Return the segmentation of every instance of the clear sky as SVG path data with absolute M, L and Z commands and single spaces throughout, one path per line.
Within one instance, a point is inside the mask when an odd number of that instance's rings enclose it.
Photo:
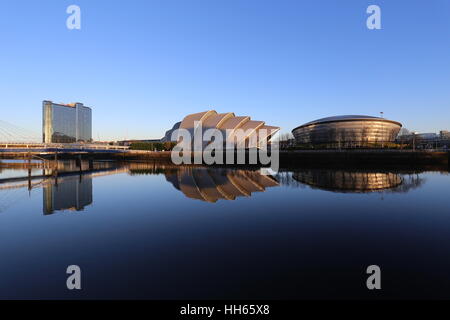
M 0 0 L 0 77 L 1 119 L 41 134 L 41 103 L 46 99 L 56 102 L 81 102 L 93 108 L 93 135 L 95 139 L 158 138 L 184 115 L 212 108 L 219 112 L 233 112 L 282 127 L 282 132 L 288 132 L 298 125 L 322 117 L 344 114 L 364 114 L 377 116 L 382 110 L 387 118 L 400 121 L 409 129 L 425 132 L 436 132 L 442 129 L 450 129 L 450 1 L 446 0 L 345 0 L 272 1 L 256 0 L 127 0 L 41 0 Z M 66 7 L 76 3 L 81 9 L 81 30 L 69 30 L 66 26 Z M 372 4 L 380 5 L 382 30 L 370 30 L 366 27 L 367 7 Z

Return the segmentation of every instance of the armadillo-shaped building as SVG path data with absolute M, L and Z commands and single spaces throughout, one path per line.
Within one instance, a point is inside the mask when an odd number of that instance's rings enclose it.
M 196 135 L 204 137 L 203 133 L 210 129 L 218 129 L 221 133 L 224 144 L 233 145 L 239 145 L 247 147 L 259 147 L 264 144 L 267 144 L 270 140 L 280 129 L 279 127 L 271 126 L 266 125 L 264 121 L 251 120 L 249 116 L 236 116 L 233 112 L 225 113 L 218 113 L 214 110 L 210 110 L 203 112 L 187 115 L 182 121 L 175 124 L 171 130 L 167 131 L 162 141 L 178 141 L 180 137 L 176 134 L 172 134 L 178 129 L 184 129 L 188 131 L 193 140 Z M 204 141 L 203 146 L 209 143 L 209 141 Z

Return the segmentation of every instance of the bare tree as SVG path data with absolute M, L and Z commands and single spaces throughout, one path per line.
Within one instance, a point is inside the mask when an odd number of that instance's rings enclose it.
M 411 135 L 411 132 L 406 128 L 401 128 L 399 132 L 398 136 L 406 136 Z

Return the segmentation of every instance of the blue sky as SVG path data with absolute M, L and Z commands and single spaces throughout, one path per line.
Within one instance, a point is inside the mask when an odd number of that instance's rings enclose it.
M 158 138 L 184 115 L 213 108 L 219 112 L 233 112 L 282 127 L 284 133 L 301 124 L 318 118 L 342 114 L 378 115 L 382 110 L 387 118 L 400 121 L 409 129 L 426 132 L 450 129 L 450 0 L 411 1 L 349 0 L 267 1 L 257 0 L 187 0 L 179 1 L 127 0 L 45 0 L 39 1 L 1 0 L 0 21 L 0 67 L 1 119 L 41 134 L 41 102 L 45 99 L 61 102 L 82 102 L 93 108 L 93 135 L 95 139 Z M 380 5 L 382 30 L 366 29 L 366 8 L 372 4 Z M 66 29 L 67 8 L 71 3 L 81 7 L 81 30 Z

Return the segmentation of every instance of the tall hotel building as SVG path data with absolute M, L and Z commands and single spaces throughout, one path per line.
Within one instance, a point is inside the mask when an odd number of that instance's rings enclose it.
M 43 101 L 43 143 L 63 143 L 86 142 L 92 141 L 92 112 L 91 108 L 85 106 L 81 103 L 65 104 L 57 104 L 50 101 Z

